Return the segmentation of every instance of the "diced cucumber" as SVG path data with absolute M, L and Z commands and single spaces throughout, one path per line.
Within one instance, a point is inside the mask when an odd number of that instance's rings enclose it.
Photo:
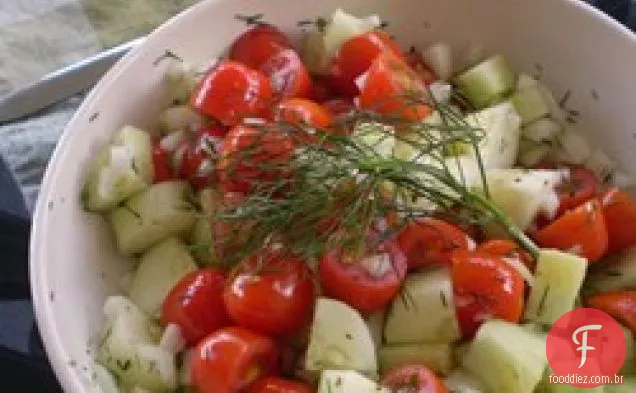
M 487 107 L 502 101 L 516 86 L 516 77 L 507 61 L 501 54 L 488 59 L 464 72 L 455 78 L 455 82 L 459 89 L 472 105 L 479 109 Z
M 305 34 L 301 46 L 301 56 L 304 63 L 312 74 L 321 75 L 325 75 L 329 73 L 330 61 L 331 59 L 325 46 L 324 32 L 317 30 L 312 30 Z
M 603 393 L 631 393 L 636 392 L 636 377 L 632 376 L 625 376 L 622 381 L 618 384 L 608 384 L 604 385 L 604 389 Z
M 190 96 L 198 84 L 204 73 L 208 67 L 197 66 L 190 64 L 188 64 L 181 60 L 174 59 L 171 62 L 166 72 L 165 77 L 167 87 L 172 101 L 176 103 L 187 103 Z
M 585 161 L 584 165 L 593 172 L 600 181 L 605 181 L 612 176 L 616 169 L 616 162 L 612 159 L 600 149 L 594 149 L 589 158 Z
M 101 365 L 96 363 L 92 368 L 94 377 L 93 379 L 95 383 L 99 393 L 121 393 L 117 382 L 115 378 L 111 372 Z
M 153 170 L 151 156 L 151 141 L 150 136 L 147 132 L 131 126 L 126 126 L 116 133 L 110 145 L 103 150 L 92 164 L 82 194 L 82 198 L 86 209 L 90 211 L 105 211 L 114 208 L 117 204 L 147 187 L 152 182 Z
M 626 354 L 624 362 L 618 374 L 627 375 L 636 375 L 636 348 L 633 334 L 631 330 L 626 327 L 621 325 L 621 328 L 625 337 L 626 345 Z
M 534 285 L 531 289 L 525 312 L 525 318 L 533 322 L 551 325 L 565 313 L 572 310 L 576 299 L 580 291 L 587 269 L 587 260 L 578 256 L 556 250 L 545 249 L 540 251 L 537 262 Z
M 354 370 L 366 373 L 376 373 L 378 367 L 375 346 L 367 325 L 361 315 L 354 309 L 342 302 L 326 298 L 318 298 L 315 307 L 313 323 L 311 327 L 310 339 L 306 355 L 305 368 L 310 371 L 319 371 L 331 369 Z
M 522 150 L 520 149 L 517 160 L 520 165 L 527 168 L 534 168 L 549 156 L 552 148 L 550 144 L 544 143 L 539 143 L 531 142 Z
M 474 377 L 480 380 L 485 387 L 491 392 L 502 392 L 531 393 L 541 380 L 547 364 L 545 352 L 545 339 L 535 335 L 518 325 L 498 320 L 489 320 L 480 327 L 475 338 L 466 354 L 462 360 L 463 367 Z
M 223 197 L 216 191 L 206 188 L 199 191 L 197 198 L 199 208 L 202 214 L 197 220 L 193 228 L 190 238 L 190 242 L 193 246 L 193 254 L 196 260 L 202 264 L 210 264 L 214 261 L 213 257 L 214 253 L 213 234 L 210 217 L 214 212 L 214 205 L 215 201 Z
M 158 121 L 158 126 L 162 136 L 178 131 L 184 130 L 190 132 L 190 131 L 197 132 L 202 124 L 202 119 L 189 105 L 175 105 L 164 110 L 159 116 Z
M 378 28 L 381 22 L 378 17 L 374 15 L 364 18 L 359 18 L 347 13 L 341 9 L 339 7 L 331 16 L 324 32 L 324 44 L 326 53 L 329 59 L 338 51 L 343 42 L 353 37 Z
M 322 372 L 319 383 L 317 393 L 392 393 L 389 389 L 383 387 L 374 381 L 355 371 L 351 370 L 326 370 Z
M 549 113 L 549 109 L 543 97 L 543 95 L 539 87 L 535 86 L 516 91 L 511 97 L 511 101 L 520 117 L 522 126 L 527 125 L 541 118 L 546 117 Z
M 592 153 L 592 150 L 590 145 L 586 138 L 578 132 L 570 128 L 566 128 L 557 138 L 559 148 L 556 157 L 559 161 L 570 164 L 581 165 L 585 163 L 590 157 Z
M 121 206 L 109 213 L 109 219 L 115 234 L 118 249 L 125 255 L 130 255 L 142 252 L 154 244 L 171 236 L 188 234 L 196 220 L 196 210 L 192 203 L 192 190 L 186 182 L 178 181 L 170 181 L 155 184 L 129 199 Z
M 554 97 L 553 92 L 540 82 L 538 85 L 543 95 L 544 100 L 549 109 L 550 113 L 550 118 L 559 124 L 559 125 L 564 126 L 567 124 L 565 111 L 564 110 Z
M 424 61 L 434 72 L 439 79 L 444 80 L 449 80 L 452 76 L 453 72 L 452 53 L 452 47 L 446 42 L 437 42 L 422 50 L 421 54 Z
M 127 298 L 120 296 L 115 296 L 107 299 L 104 308 L 105 321 L 104 333 L 100 342 L 98 360 L 127 386 L 137 385 L 146 389 L 162 391 L 176 388 L 176 373 L 174 356 L 161 349 L 156 345 L 159 328 L 133 303 Z
M 147 314 L 158 318 L 164 298 L 177 282 L 188 273 L 196 270 L 197 266 L 182 240 L 175 237 L 171 237 L 153 246 L 144 253 L 134 274 L 129 293 L 131 300 L 136 304 Z
M 452 342 L 460 338 L 460 334 L 453 301 L 453 293 L 449 269 L 444 268 L 410 274 L 404 283 L 401 292 L 393 302 L 387 316 L 384 334 L 386 342 L 390 344 L 401 343 L 436 342 L 443 343 Z
M 552 142 L 562 130 L 562 126 L 553 120 L 548 118 L 541 118 L 525 126 L 522 130 L 522 136 L 525 138 L 535 142 Z
M 535 87 L 539 85 L 539 83 L 536 78 L 530 75 L 523 73 L 519 74 L 519 75 L 517 79 L 516 90 L 523 90 L 523 89 Z
M 590 293 L 595 292 L 603 292 L 619 290 L 632 290 L 636 289 L 636 246 L 634 246 L 609 256 L 600 264 L 594 266 L 594 270 L 591 270 L 586 280 L 585 287 L 585 291 Z
M 496 169 L 487 171 L 486 178 L 491 202 L 511 218 L 514 223 L 522 230 L 528 229 L 539 212 L 545 213 L 549 217 L 554 216 L 560 200 L 554 188 L 566 177 L 567 173 L 563 171 L 543 170 L 505 169 Z M 474 189 L 479 192 L 483 192 L 483 185 L 479 181 Z
M 460 368 L 459 368 L 451 372 L 444 381 L 450 393 L 486 393 L 486 392 L 479 381 Z
M 375 345 L 376 351 L 382 346 L 383 340 L 383 333 L 384 325 L 386 314 L 384 310 L 369 314 L 365 319 L 366 322 L 373 341 Z
M 422 364 L 441 374 L 447 374 L 453 367 L 453 352 L 449 343 L 423 343 L 421 344 L 411 344 L 389 345 L 382 346 L 378 353 L 381 373 L 385 373 L 394 368 L 407 364 Z
M 356 126 L 352 137 L 359 141 L 359 143 L 365 147 L 374 150 L 380 157 L 391 157 L 394 153 L 395 140 L 393 127 L 384 125 L 379 123 L 361 123 Z
M 179 370 L 179 384 L 183 386 L 191 386 L 191 371 L 192 361 L 195 354 L 195 349 L 187 349 L 182 355 L 181 366 Z
M 134 386 L 127 392 L 130 393 L 153 393 L 148 390 L 139 386 Z

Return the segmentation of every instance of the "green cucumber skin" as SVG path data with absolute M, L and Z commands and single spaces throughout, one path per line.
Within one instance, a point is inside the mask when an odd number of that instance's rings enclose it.
M 506 59 L 500 55 L 492 57 L 464 72 L 455 78 L 455 83 L 466 98 L 478 109 L 484 108 L 495 104 L 504 100 L 507 95 L 512 92 L 516 85 L 516 76 L 509 65 Z

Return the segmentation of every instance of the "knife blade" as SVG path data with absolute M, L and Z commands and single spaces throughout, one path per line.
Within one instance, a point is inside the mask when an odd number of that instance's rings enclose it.
M 38 81 L 0 99 L 0 125 L 5 123 L 23 118 L 73 95 L 90 88 L 123 56 L 132 49 L 140 45 L 145 37 L 141 37 L 99 53 L 86 59 L 46 75 Z

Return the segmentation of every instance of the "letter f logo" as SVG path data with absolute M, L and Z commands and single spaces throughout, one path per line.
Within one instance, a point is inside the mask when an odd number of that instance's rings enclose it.
M 587 355 L 587 351 L 597 349 L 594 347 L 587 345 L 588 341 L 588 331 L 593 330 L 601 330 L 602 325 L 598 324 L 599 325 L 588 325 L 582 326 L 573 332 L 572 336 L 572 340 L 576 345 L 581 345 L 575 349 L 582 352 L 580 364 L 578 368 L 581 368 L 586 363 Z M 577 337 L 579 333 L 582 333 L 582 339 L 580 343 Z

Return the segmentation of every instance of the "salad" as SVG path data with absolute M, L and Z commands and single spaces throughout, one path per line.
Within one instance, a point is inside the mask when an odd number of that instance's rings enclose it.
M 636 319 L 636 201 L 628 192 L 632 184 L 607 155 L 591 146 L 575 129 L 576 111 L 567 108 L 567 95 L 559 103 L 539 79 L 514 70 L 503 55 L 460 56 L 444 41 L 425 48 L 401 48 L 377 16 L 359 18 L 337 9 L 329 18 L 298 23 L 307 31 L 299 47 L 276 27 L 256 17 L 242 17 L 248 26 L 230 45 L 225 58 L 199 67 L 168 51 L 166 81 L 173 103 L 159 115 L 156 129 L 143 130 L 130 124 L 118 131 L 89 168 L 81 198 L 87 211 L 103 215 L 110 225 L 118 252 L 136 261 L 132 273 L 122 280 L 122 294 L 107 298 L 97 349 L 95 374 L 104 392 L 293 393 L 446 393 L 494 393 L 571 392 L 572 386 L 547 384 L 546 334 L 552 324 L 567 311 L 582 307 L 600 308 L 622 324 L 629 351 L 622 369 L 625 384 L 593 388 L 593 392 L 636 392 L 636 362 L 633 348 Z

